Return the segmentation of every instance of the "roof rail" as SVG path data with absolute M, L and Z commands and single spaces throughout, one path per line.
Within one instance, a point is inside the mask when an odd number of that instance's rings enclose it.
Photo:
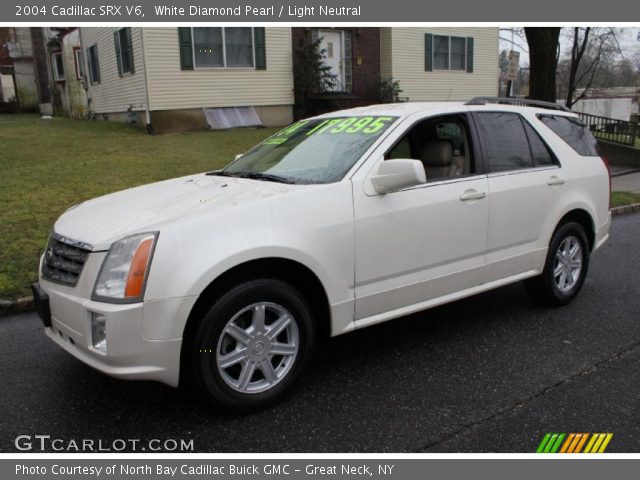
M 565 106 L 551 102 L 529 99 L 524 98 L 506 97 L 479 96 L 473 98 L 464 104 L 467 105 L 484 105 L 492 103 L 501 104 L 506 104 L 537 107 L 554 110 L 571 111 Z

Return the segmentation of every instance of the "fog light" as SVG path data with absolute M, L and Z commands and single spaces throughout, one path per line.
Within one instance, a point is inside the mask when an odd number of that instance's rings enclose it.
M 106 339 L 106 317 L 103 315 L 93 312 L 91 312 L 91 319 L 92 344 L 95 349 L 100 351 L 106 353 L 107 348 Z

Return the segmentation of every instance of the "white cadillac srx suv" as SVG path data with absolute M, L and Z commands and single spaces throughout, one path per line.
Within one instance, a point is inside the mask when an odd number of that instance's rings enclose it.
M 531 294 L 548 305 L 564 305 L 578 294 L 586 278 L 590 255 L 608 239 L 610 182 L 607 162 L 598 154 L 594 137 L 575 115 L 552 104 L 478 97 L 467 103 L 405 103 L 356 108 L 299 121 L 275 134 L 221 170 L 168 180 L 107 195 L 73 206 L 57 220 L 41 262 L 39 283 L 33 285 L 34 296 L 48 336 L 71 355 L 107 374 L 126 379 L 151 379 L 175 386 L 187 378 L 213 405 L 245 411 L 263 407 L 280 397 L 300 375 L 320 336 L 334 336 L 522 280 Z

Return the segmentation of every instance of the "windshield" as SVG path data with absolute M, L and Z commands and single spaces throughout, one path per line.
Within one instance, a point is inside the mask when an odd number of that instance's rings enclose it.
M 268 138 L 225 168 L 222 174 L 268 180 L 282 180 L 291 183 L 330 183 L 340 180 L 373 143 L 398 118 L 390 116 L 360 116 L 356 117 L 338 117 L 299 121 Z

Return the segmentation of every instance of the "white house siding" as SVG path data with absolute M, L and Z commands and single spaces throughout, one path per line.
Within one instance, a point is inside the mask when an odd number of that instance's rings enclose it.
M 412 27 L 392 28 L 382 28 L 381 43 L 381 73 L 391 77 L 399 82 L 403 97 L 407 97 L 411 101 L 465 100 L 475 96 L 486 95 L 497 96 L 498 74 L 498 42 L 499 28 L 416 28 Z M 474 37 L 474 65 L 473 72 L 443 70 L 425 71 L 425 36 L 428 33 L 439 35 Z M 384 59 L 387 49 L 391 50 L 390 61 Z
M 290 106 L 294 103 L 291 34 L 290 28 L 266 28 L 266 70 L 257 70 L 250 68 L 196 68 L 192 70 L 181 70 L 179 53 L 178 28 L 144 28 L 144 38 L 151 110 L 179 110 L 209 107 L 264 106 Z
M 89 109 L 96 113 L 121 113 L 129 110 L 140 111 L 145 109 L 145 87 L 144 68 L 142 50 L 142 28 L 132 28 L 131 32 L 134 61 L 135 73 L 119 76 L 114 41 L 114 32 L 119 28 L 105 27 L 84 27 L 80 29 L 85 65 L 85 72 L 89 73 L 87 49 L 97 43 L 100 77 L 100 83 L 89 84 L 89 96 L 91 100 Z

